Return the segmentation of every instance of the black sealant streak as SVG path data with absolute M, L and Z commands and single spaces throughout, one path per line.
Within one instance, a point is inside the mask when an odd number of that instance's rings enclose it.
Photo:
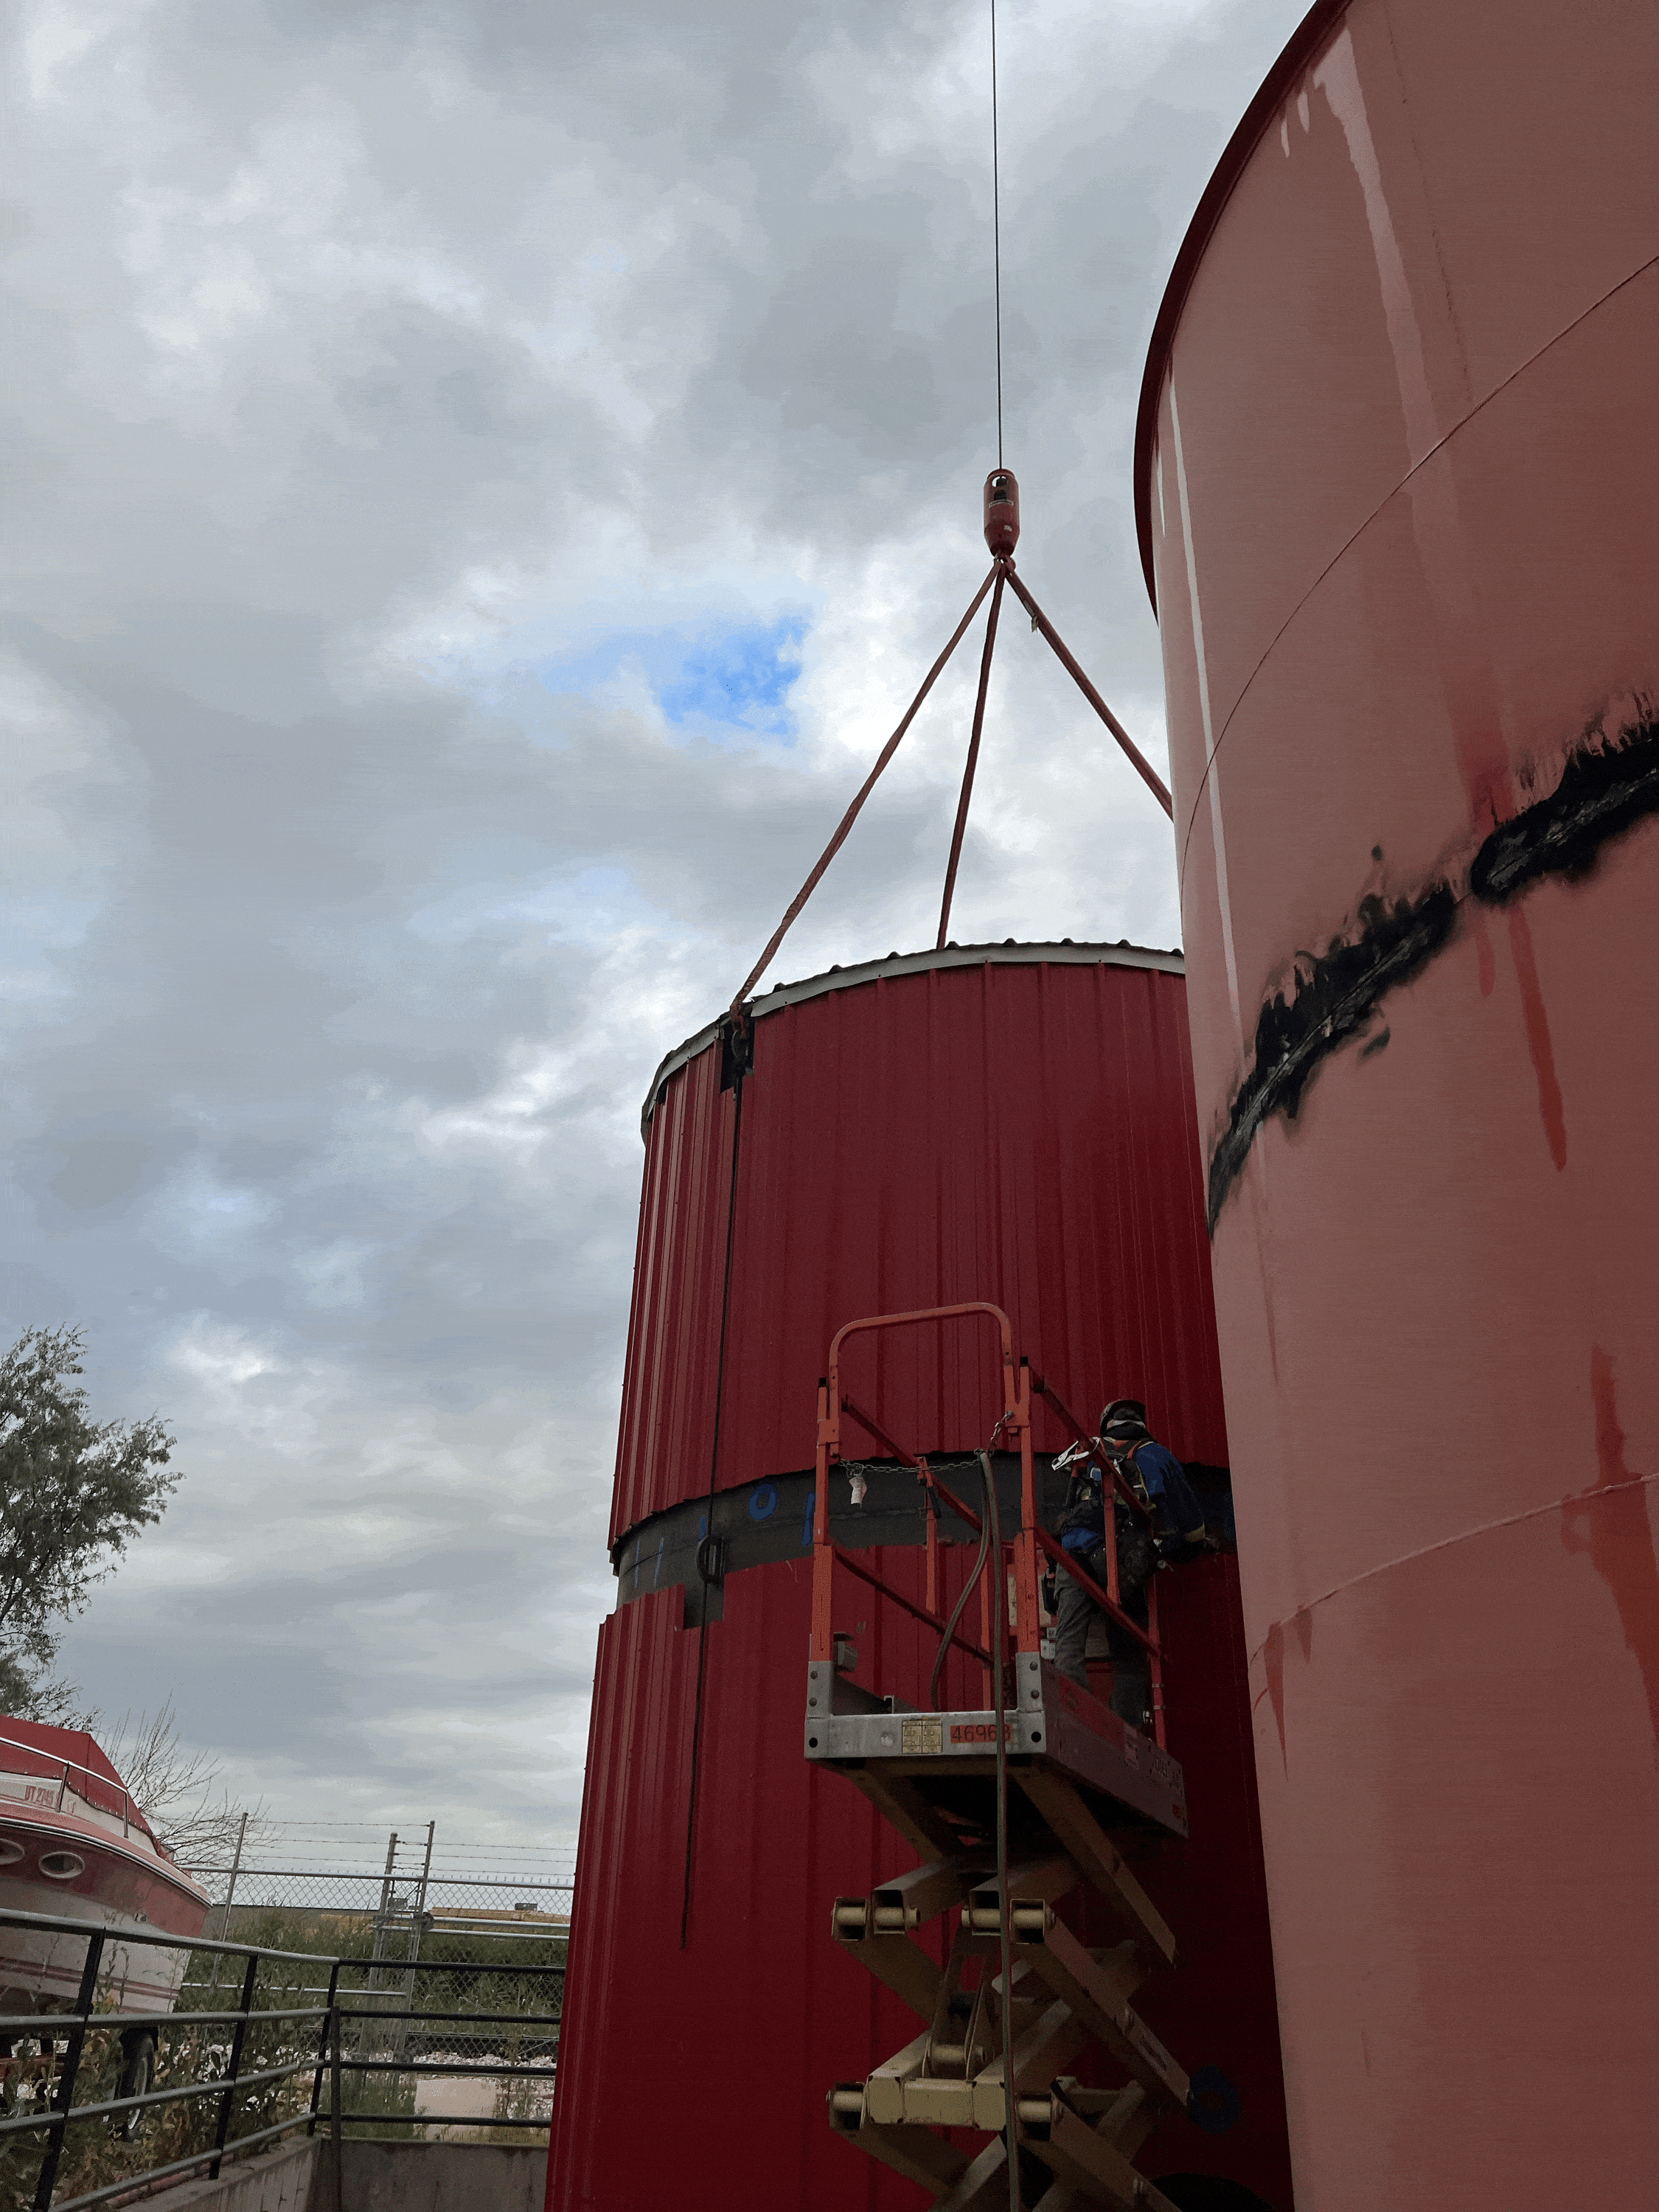
M 1659 808 L 1659 714 L 1650 702 L 1639 701 L 1638 715 L 1613 738 L 1601 738 L 1570 756 L 1555 790 L 1496 828 L 1480 848 L 1470 866 L 1469 890 L 1482 902 L 1503 906 L 1548 875 L 1578 880 L 1592 870 L 1604 845 Z
M 1438 880 L 1414 898 L 1361 900 L 1353 933 L 1334 939 L 1322 957 L 1300 957 L 1291 988 L 1274 992 L 1258 1015 L 1253 1065 L 1232 1101 L 1228 1123 L 1211 1151 L 1207 1217 L 1211 1233 L 1259 1130 L 1273 1115 L 1293 1121 L 1319 1064 L 1366 1028 L 1387 994 L 1417 975 L 1450 941 L 1462 896 L 1503 907 L 1547 877 L 1579 880 L 1593 869 L 1605 845 L 1659 809 L 1659 707 L 1638 697 L 1636 715 L 1609 740 L 1598 723 L 1567 759 L 1554 790 L 1494 829 L 1476 850 L 1464 884 Z M 1386 1028 L 1363 1048 L 1362 1059 L 1381 1050 L 1389 1037 Z
M 1389 902 L 1373 896 L 1361 902 L 1358 933 L 1352 939 L 1334 939 L 1325 954 L 1298 968 L 1296 986 L 1290 997 L 1276 993 L 1258 1014 L 1254 1066 L 1234 1098 L 1229 1123 L 1212 1152 L 1209 1174 L 1208 1216 L 1212 1234 L 1225 1196 L 1240 1173 L 1257 1130 L 1273 1114 L 1294 1120 L 1308 1084 L 1322 1060 L 1365 1029 L 1386 993 L 1419 972 L 1448 940 L 1455 921 L 1457 900 L 1449 884 L 1440 882 L 1416 899 Z

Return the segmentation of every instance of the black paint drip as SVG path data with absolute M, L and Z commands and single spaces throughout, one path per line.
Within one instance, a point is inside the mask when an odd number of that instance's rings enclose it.
M 1580 880 L 1594 868 L 1605 845 L 1659 809 L 1659 708 L 1638 696 L 1637 717 L 1608 740 L 1595 728 L 1589 742 L 1568 757 L 1554 791 L 1494 829 L 1477 849 L 1462 884 L 1440 880 L 1418 897 L 1389 903 L 1373 895 L 1360 902 L 1356 934 L 1333 941 L 1323 957 L 1298 965 L 1294 989 L 1276 994 L 1258 1014 L 1254 1065 L 1233 1100 L 1229 1122 L 1211 1152 L 1208 1184 L 1208 1224 L 1212 1236 L 1224 1200 L 1240 1175 L 1258 1130 L 1275 1113 L 1294 1121 L 1308 1084 L 1323 1060 L 1363 1030 L 1387 993 L 1417 975 L 1449 942 L 1462 896 L 1502 907 L 1547 877 Z M 1386 1029 L 1361 1054 L 1367 1058 L 1389 1041 Z
M 1458 903 L 1451 885 L 1439 882 L 1416 901 L 1403 899 L 1391 904 L 1374 896 L 1360 902 L 1358 934 L 1352 939 L 1334 939 L 1325 955 L 1299 970 L 1292 995 L 1276 994 L 1259 1012 L 1253 1068 L 1234 1098 L 1229 1125 L 1212 1150 L 1209 1169 L 1208 1221 L 1212 1235 L 1222 1205 L 1263 1121 L 1276 1113 L 1294 1120 L 1309 1082 L 1321 1062 L 1364 1029 L 1387 992 L 1419 972 L 1449 939 Z
M 1616 738 L 1571 756 L 1554 792 L 1497 827 L 1478 849 L 1469 870 L 1469 890 L 1483 902 L 1503 906 L 1545 877 L 1557 875 L 1577 881 L 1592 871 L 1604 845 L 1659 808 L 1659 714 L 1644 700 L 1636 720 L 1626 726 Z

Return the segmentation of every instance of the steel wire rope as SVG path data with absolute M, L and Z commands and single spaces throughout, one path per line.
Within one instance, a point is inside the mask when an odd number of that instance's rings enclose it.
M 731 1003 L 728 1013 L 734 1021 L 741 1017 L 744 1000 L 766 970 L 785 937 L 848 836 L 865 803 L 996 579 L 1000 569 L 993 564 L 947 643 L 930 669 L 908 708 L 847 811 L 830 842 Z
M 1018 2158 L 1018 2131 L 1012 2049 L 1012 1950 L 1007 1860 L 1007 1781 L 1004 1677 L 1007 1595 L 1001 1545 L 999 1503 L 989 1450 L 978 1455 L 986 1500 L 985 1528 L 994 1547 L 998 1586 L 993 1594 L 994 1622 L 992 1644 L 996 1753 L 995 1847 L 999 1908 L 1001 1984 L 1000 2021 L 1002 2045 L 1006 2141 L 1010 2212 L 1022 2212 Z
M 993 147 L 994 263 L 994 334 L 998 469 L 1004 466 L 1002 344 L 1000 301 L 1000 141 L 998 101 L 998 62 L 996 22 L 996 0 L 989 0 L 990 14 L 992 137 Z
M 989 610 L 970 735 L 947 865 L 935 950 L 945 950 L 952 902 L 975 781 L 983 727 L 991 670 L 1006 574 L 1000 562 Z
M 1004 1679 L 1007 1598 L 1002 1564 L 1000 1510 L 991 1455 L 988 1449 L 975 1455 L 987 1504 L 977 1556 L 947 1621 L 933 1664 L 929 1686 L 929 1707 L 939 1712 L 939 1680 L 963 1610 L 985 1569 L 988 1554 L 994 1546 L 998 1587 L 993 1593 L 992 1665 L 996 1743 L 996 1773 L 994 1829 L 1002 1994 L 1000 2012 L 1002 2045 L 1006 2143 L 1010 2212 L 1022 2212 L 1018 2160 L 1017 2118 L 1012 2061 L 1012 1954 L 1007 1867 L 1007 1778 Z

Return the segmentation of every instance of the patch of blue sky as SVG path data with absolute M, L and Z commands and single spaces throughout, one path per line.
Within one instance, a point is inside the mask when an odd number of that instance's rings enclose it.
M 801 611 L 763 622 L 744 622 L 692 633 L 678 628 L 612 635 L 584 653 L 548 665 L 540 672 L 543 683 L 555 694 L 579 695 L 618 703 L 647 696 L 654 701 L 670 730 L 718 743 L 739 734 L 793 744 L 798 732 L 790 696 L 799 678 L 809 617 Z
M 412 933 L 432 943 L 458 943 L 477 938 L 515 933 L 528 926 L 568 942 L 607 943 L 620 932 L 634 927 L 659 928 L 669 921 L 665 910 L 653 902 L 626 868 L 613 863 L 587 865 L 574 875 L 544 866 L 511 876 L 481 875 L 477 881 L 459 884 L 410 915 L 406 924 Z

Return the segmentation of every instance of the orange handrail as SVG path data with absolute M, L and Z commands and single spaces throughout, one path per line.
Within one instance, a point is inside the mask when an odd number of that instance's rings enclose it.
M 1032 1392 L 1046 1397 L 1079 1441 L 1092 1443 L 1046 1378 L 1033 1376 L 1027 1358 L 1015 1358 L 1011 1319 L 1002 1309 L 985 1300 L 864 1317 L 845 1323 L 832 1337 L 824 1376 L 818 1384 L 811 1654 L 813 1661 L 835 1664 L 834 1577 L 837 1563 L 919 1621 L 945 1632 L 944 1607 L 938 1593 L 934 1498 L 941 1498 L 977 1532 L 980 1517 L 936 1479 L 924 1454 L 908 1450 L 841 1388 L 842 1348 L 855 1335 L 879 1330 L 986 1316 L 998 1327 L 1005 1409 L 990 1441 L 1020 1452 L 1022 1526 L 999 1560 L 987 1558 L 981 1591 L 981 1644 L 953 1632 L 951 1642 L 986 1668 L 989 1698 L 990 1603 L 1007 1601 L 1003 1594 L 1008 1555 L 1013 1565 L 1014 1653 L 1037 1652 L 1042 1632 L 1038 1582 L 1045 1554 L 1071 1571 L 1113 1621 L 1146 1649 L 1151 1660 L 1154 1731 L 1160 1746 L 1164 1741 L 1162 1660 L 1155 1589 L 1148 1586 L 1148 1624 L 1143 1627 L 1122 1608 L 1114 1534 L 1107 1547 L 1108 1586 L 1103 1589 L 1038 1523 L 1031 1420 Z M 841 1460 L 842 1415 L 848 1415 L 902 1463 L 913 1466 L 929 1492 L 927 1604 L 921 1606 L 839 1548 L 830 1537 L 829 1480 L 831 1464 Z M 1113 1487 L 1137 1513 L 1147 1510 L 1113 1467 Z

